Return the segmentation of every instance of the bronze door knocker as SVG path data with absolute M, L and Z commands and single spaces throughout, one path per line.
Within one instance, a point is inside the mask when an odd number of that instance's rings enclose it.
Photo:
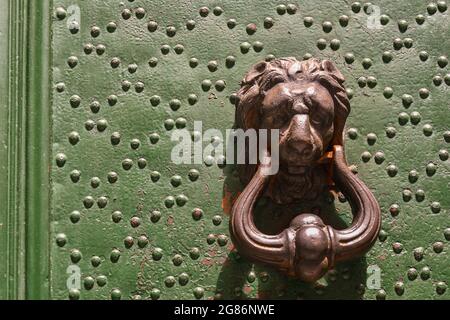
M 254 261 L 268 264 L 304 281 L 314 281 L 320 278 L 338 262 L 362 255 L 374 244 L 380 228 L 381 218 L 379 205 L 368 187 L 349 169 L 345 159 L 343 133 L 346 119 L 350 111 L 350 105 L 344 86 L 344 77 L 331 61 L 314 59 L 299 61 L 294 58 L 283 58 L 257 64 L 248 72 L 241 85 L 236 106 L 236 127 L 243 129 L 279 129 L 279 172 L 273 176 L 265 175 L 263 168 L 271 161 L 269 150 L 264 150 L 266 161 L 262 164 L 238 166 L 240 179 L 246 186 L 233 205 L 230 230 L 235 245 L 241 254 Z M 263 194 L 276 203 L 283 205 L 316 198 L 331 185 L 335 186 L 346 197 L 352 209 L 353 220 L 350 226 L 343 230 L 337 230 L 323 222 L 319 216 L 309 213 L 300 214 L 291 221 L 289 227 L 277 235 L 267 235 L 258 230 L 254 222 L 254 205 Z

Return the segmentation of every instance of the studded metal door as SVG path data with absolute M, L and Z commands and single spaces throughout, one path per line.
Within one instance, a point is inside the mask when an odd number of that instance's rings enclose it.
M 202 1 L 150 0 L 54 0 L 49 4 L 51 40 L 50 46 L 51 118 L 49 125 L 51 139 L 49 289 L 51 299 L 242 299 L 253 298 L 298 299 L 448 299 L 450 222 L 449 103 L 450 70 L 448 65 L 450 20 L 446 2 L 425 0 L 356 2 L 344 0 L 301 0 L 289 2 L 245 0 Z M 264 266 L 252 264 L 239 256 L 229 238 L 225 178 L 238 182 L 235 174 L 207 161 L 202 165 L 176 165 L 169 160 L 172 148 L 171 132 L 179 127 L 194 130 L 194 121 L 202 121 L 203 129 L 215 128 L 221 130 L 232 128 L 234 120 L 234 93 L 246 71 L 258 61 L 284 56 L 328 58 L 344 73 L 352 110 L 346 129 L 347 159 L 378 198 L 382 211 L 382 230 L 374 247 L 365 257 L 339 266 L 315 284 L 300 283 Z M 340 218 L 349 223 L 350 216 L 348 204 L 334 200 Z

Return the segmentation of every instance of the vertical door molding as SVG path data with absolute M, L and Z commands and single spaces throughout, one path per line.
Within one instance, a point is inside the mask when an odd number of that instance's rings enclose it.
M 5 285 L 0 286 L 0 299 L 37 299 L 48 298 L 49 276 L 48 260 L 49 194 L 50 100 L 50 16 L 49 1 L 16 0 L 18 1 L 0 0 L 0 75 L 0 190 L 0 282 Z

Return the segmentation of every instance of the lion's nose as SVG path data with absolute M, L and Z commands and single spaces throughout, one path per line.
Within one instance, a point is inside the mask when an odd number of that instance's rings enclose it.
M 293 116 L 289 127 L 287 141 L 291 149 L 295 150 L 298 154 L 306 158 L 312 157 L 313 150 L 313 146 L 309 122 L 309 114 L 298 114 Z

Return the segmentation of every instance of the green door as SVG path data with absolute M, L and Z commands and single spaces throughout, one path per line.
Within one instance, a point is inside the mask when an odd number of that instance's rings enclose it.
M 406 2 L 382 0 L 370 3 L 336 0 L 259 1 L 255 0 L 190 1 L 184 0 L 113 0 L 3 1 L 0 26 L 1 115 L 1 175 L 0 248 L 7 257 L 1 264 L 0 298 L 106 299 L 449 299 L 449 262 L 450 220 L 449 103 L 450 70 L 448 65 L 450 20 L 446 1 L 415 0 Z M 379 201 L 382 213 L 382 229 L 375 245 L 364 257 L 340 264 L 316 283 L 302 283 L 265 266 L 248 262 L 233 248 L 228 231 L 230 197 L 240 188 L 234 167 L 213 164 L 206 157 L 202 164 L 175 164 L 170 157 L 176 142 L 172 140 L 173 130 L 187 128 L 196 140 L 195 121 L 202 121 L 202 130 L 217 129 L 224 133 L 234 125 L 234 94 L 247 70 L 258 61 L 293 56 L 300 60 L 312 57 L 332 60 L 346 77 L 346 86 L 352 109 L 345 132 L 347 160 Z M 342 221 L 351 222 L 350 206 L 330 196 Z

